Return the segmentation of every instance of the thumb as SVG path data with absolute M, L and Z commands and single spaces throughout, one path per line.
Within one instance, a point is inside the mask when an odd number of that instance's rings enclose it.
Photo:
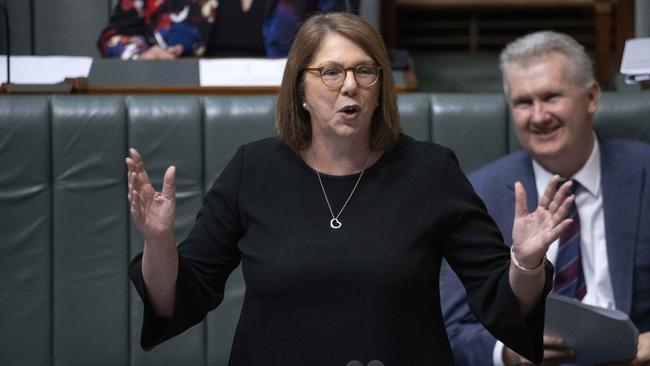
M 183 52 L 184 48 L 181 44 L 177 44 L 167 48 L 167 51 L 176 56 L 180 56 Z
M 175 166 L 171 166 L 166 170 L 163 181 L 162 194 L 166 199 L 175 200 L 176 188 L 176 175 L 175 177 L 176 170 Z
M 521 182 L 517 181 L 515 184 L 515 219 L 525 216 L 529 213 L 527 199 L 525 190 Z

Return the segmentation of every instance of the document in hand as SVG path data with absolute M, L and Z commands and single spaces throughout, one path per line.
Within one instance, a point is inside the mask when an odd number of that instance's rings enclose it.
M 576 365 L 592 365 L 612 361 L 620 361 L 632 358 L 636 355 L 638 331 L 627 315 L 620 311 L 583 304 L 577 300 L 551 293 L 546 299 L 545 333 L 563 338 L 568 346 L 576 350 Z

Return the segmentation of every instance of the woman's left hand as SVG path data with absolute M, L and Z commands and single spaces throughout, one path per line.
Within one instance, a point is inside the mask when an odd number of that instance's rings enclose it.
M 575 198 L 574 195 L 567 195 L 572 183 L 568 180 L 559 189 L 555 189 L 561 177 L 555 174 L 549 182 L 536 210 L 529 213 L 525 189 L 520 182 L 515 182 L 515 216 L 513 226 L 513 243 L 512 247 L 513 253 L 520 265 L 526 268 L 536 268 L 542 261 L 548 248 L 559 236 L 562 231 L 573 221 L 565 218 Z

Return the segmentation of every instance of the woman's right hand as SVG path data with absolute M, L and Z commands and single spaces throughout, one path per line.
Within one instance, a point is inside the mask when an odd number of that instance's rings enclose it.
M 150 182 L 141 156 L 135 148 L 129 148 L 129 157 L 125 158 L 128 170 L 128 197 L 131 215 L 139 231 L 147 242 L 154 242 L 173 234 L 173 229 L 175 218 L 175 197 L 176 193 L 175 176 L 175 166 L 170 166 L 165 173 L 163 183 L 162 192 L 156 192 Z

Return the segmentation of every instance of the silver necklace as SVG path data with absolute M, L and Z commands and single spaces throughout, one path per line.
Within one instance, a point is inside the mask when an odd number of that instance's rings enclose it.
M 363 168 L 360 173 L 352 190 L 342 207 L 339 211 L 337 215 L 335 216 L 330 203 L 323 184 L 322 179 L 318 171 L 315 168 L 317 175 L 318 179 L 324 196 L 332 218 L 330 221 L 330 227 L 333 229 L 338 229 L 342 227 L 342 224 L 339 218 L 348 203 L 353 195 L 366 169 L 366 167 L 370 157 L 370 153 L 369 153 L 364 164 Z

